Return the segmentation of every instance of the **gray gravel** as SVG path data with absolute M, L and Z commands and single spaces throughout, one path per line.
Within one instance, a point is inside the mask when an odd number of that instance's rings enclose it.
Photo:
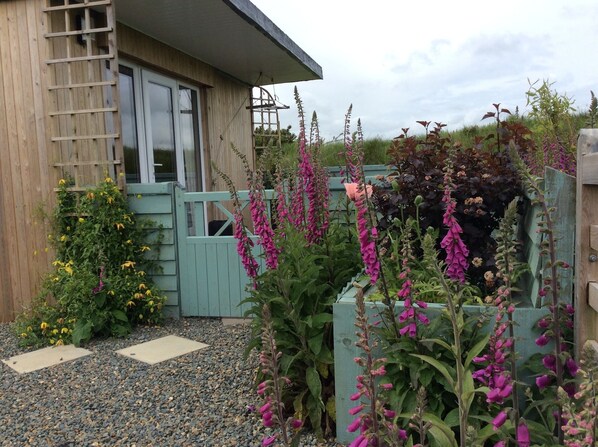
M 95 340 L 84 347 L 94 352 L 91 356 L 20 376 L 0 361 L 0 445 L 9 447 L 134 446 L 259 446 L 267 429 L 263 428 L 258 414 L 247 409 L 260 404 L 252 387 L 257 366 L 257 355 L 244 360 L 243 352 L 249 339 L 249 328 L 243 325 L 223 326 L 220 320 L 195 318 L 169 321 L 161 328 L 139 328 L 126 339 Z M 170 334 L 177 335 L 209 344 L 208 348 L 152 366 L 115 354 L 115 350 Z M 23 352 L 7 324 L 0 324 L 0 360 Z M 303 440 L 303 446 L 337 446 L 334 442 L 319 445 L 311 436 Z

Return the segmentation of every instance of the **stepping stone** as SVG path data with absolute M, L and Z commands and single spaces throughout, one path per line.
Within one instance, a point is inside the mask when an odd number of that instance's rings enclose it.
M 250 324 L 252 320 L 249 318 L 223 318 L 221 319 L 223 326 L 229 326 L 245 324 Z
M 45 348 L 19 355 L 10 358 L 2 361 L 11 368 L 21 374 L 27 373 L 70 361 L 92 354 L 92 352 L 82 348 L 78 348 L 73 345 L 62 345 Z
M 170 335 L 155 340 L 131 346 L 127 348 L 116 351 L 119 354 L 152 365 L 208 347 L 208 345 L 181 337 Z

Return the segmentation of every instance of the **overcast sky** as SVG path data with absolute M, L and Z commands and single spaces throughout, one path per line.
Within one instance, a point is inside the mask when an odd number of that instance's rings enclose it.
M 324 80 L 296 83 L 307 112 L 317 111 L 322 135 L 328 140 L 342 132 L 345 112 L 352 102 L 354 120 L 361 118 L 366 138 L 378 136 L 390 138 L 399 134 L 402 127 L 417 128 L 416 120 L 440 121 L 449 124 L 449 131 L 476 122 L 499 101 L 506 108 L 525 110 L 528 80 L 549 79 L 557 91 L 573 97 L 578 108 L 585 109 L 589 105 L 591 89 L 598 94 L 598 0 L 503 0 L 499 1 L 441 0 L 416 1 L 412 0 L 250 0 L 323 68 Z M 292 92 L 294 83 L 269 87 L 291 110 L 281 114 L 281 126 L 290 125 L 297 133 L 297 121 Z

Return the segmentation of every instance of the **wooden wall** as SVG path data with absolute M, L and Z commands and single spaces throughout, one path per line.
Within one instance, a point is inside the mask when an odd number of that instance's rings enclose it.
M 47 15 L 41 9 L 52 4 L 45 0 L 0 1 L 0 256 L 0 321 L 10 321 L 29 303 L 38 290 L 43 274 L 48 271 L 51 258 L 46 242 L 50 229 L 37 215 L 37 209 L 51 210 L 55 199 L 53 190 L 60 178 L 67 174 L 74 175 L 82 187 L 102 177 L 92 160 L 115 157 L 110 150 L 114 143 L 95 145 L 86 141 L 76 145 L 71 141 L 51 143 L 51 138 L 60 135 L 107 133 L 109 125 L 103 115 L 66 116 L 50 117 L 51 111 L 108 106 L 109 99 L 104 89 L 98 87 L 48 93 L 48 86 L 69 82 L 95 82 L 103 79 L 103 60 L 95 63 L 95 69 L 85 68 L 72 63 L 70 75 L 64 65 L 47 65 L 46 61 L 53 58 L 75 57 L 86 52 L 85 47 L 78 44 L 72 36 L 68 38 L 69 55 L 63 39 L 45 39 L 45 33 L 66 30 L 64 15 L 53 13 Z M 225 190 L 224 183 L 212 173 L 211 162 L 230 175 L 239 189 L 245 189 L 245 177 L 239 161 L 230 148 L 232 144 L 248 156 L 251 165 L 255 164 L 252 147 L 252 124 L 249 110 L 251 87 L 231 78 L 206 64 L 119 23 L 117 29 L 118 55 L 199 86 L 201 91 L 207 190 Z M 67 162 L 74 157 L 83 164 L 77 169 Z M 101 54 L 103 50 L 94 43 L 93 54 Z
M 48 142 L 46 133 L 47 85 L 47 69 L 43 62 L 47 57 L 47 49 L 44 34 L 46 25 L 41 1 L 0 1 L 0 257 L 0 321 L 10 321 L 30 300 L 39 287 L 41 277 L 49 265 L 49 255 L 45 250 L 48 230 L 36 212 L 43 204 L 51 205 L 53 197 L 52 190 L 55 178 L 48 162 Z
M 122 24 L 117 22 L 117 43 L 119 58 L 130 60 L 152 69 L 194 84 L 201 89 L 204 147 L 206 164 L 205 169 L 207 191 L 225 190 L 226 186 L 211 169 L 212 161 L 224 172 L 230 175 L 234 183 L 241 189 L 246 189 L 245 175 L 238 157 L 231 151 L 231 144 L 248 156 L 250 164 L 254 166 L 251 113 L 247 108 L 251 103 L 251 87 L 236 80 L 220 72 L 213 67 Z

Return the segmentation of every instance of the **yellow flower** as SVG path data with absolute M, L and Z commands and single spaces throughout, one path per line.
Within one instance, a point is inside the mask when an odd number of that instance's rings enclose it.
M 139 314 L 138 317 L 139 319 L 143 319 L 143 315 L 141 314 Z
M 152 294 L 151 290 L 149 289 L 148 290 L 147 289 L 145 293 L 147 296 L 151 296 Z
M 48 247 L 46 247 L 43 249 L 45 250 L 43 251 L 47 253 L 48 251 Z
M 49 239 L 47 240 L 52 240 L 53 239 L 53 235 L 52 234 L 48 234 L 47 238 Z
M 40 325 L 40 327 L 43 331 L 44 330 L 48 328 L 48 323 L 44 322 L 43 321 Z
M 27 333 L 23 332 L 22 334 L 21 332 L 21 337 L 24 338 L 25 338 L 29 335 Z
M 138 299 L 142 299 L 144 296 L 143 294 L 139 293 L 135 293 L 134 296 L 134 298 Z
M 108 177 L 105 178 L 105 183 L 111 183 L 113 182 L 112 178 Z
M 80 223 L 86 222 L 85 221 L 85 219 L 81 217 L 78 219 L 79 224 Z
M 57 346 L 62 345 L 64 345 L 64 341 L 61 339 L 59 339 L 56 343 Z
M 53 331 L 52 329 L 52 334 L 54 335 L 58 334 L 59 330 L 58 332 L 58 329 L 54 329 Z
M 52 262 L 52 265 L 55 266 L 62 265 L 62 262 L 58 260 L 56 260 Z
M 154 308 L 152 308 L 154 307 L 150 308 L 150 312 L 153 313 L 154 312 Z
M 64 326 L 61 330 L 62 335 L 63 334 L 67 334 L 69 331 L 69 329 L 65 327 Z
M 58 276 L 54 276 L 53 278 L 52 276 L 52 281 L 54 282 L 58 282 L 60 278 Z
M 140 249 L 141 252 L 149 251 L 152 249 L 148 246 L 141 246 Z
M 65 264 L 64 271 L 67 273 L 71 276 L 73 275 L 73 270 L 71 266 L 67 264 L 66 266 Z
M 126 303 L 127 307 L 131 307 L 135 305 L 136 304 L 132 301 L 129 301 Z
M 147 289 L 147 287 L 144 283 L 140 283 L 138 287 L 140 289 L 138 290 L 143 290 Z
M 132 221 L 130 215 L 126 214 L 123 215 L 123 220 L 124 220 L 129 223 L 133 222 Z
M 108 291 L 108 294 L 112 296 L 116 295 L 114 294 L 116 293 L 112 290 Z
M 32 327 L 33 326 L 29 326 L 25 329 L 29 332 L 31 332 L 33 330 Z
M 92 192 L 88 192 L 87 194 L 87 198 L 91 200 L 93 200 L 95 198 L 95 194 Z
M 154 303 L 153 300 L 150 300 L 148 303 L 148 305 L 153 306 Z
M 121 268 L 123 269 L 127 268 L 131 268 L 135 266 L 135 262 L 133 261 L 128 260 L 121 264 Z
M 132 240 L 130 239 L 125 242 L 127 245 L 131 245 L 132 244 Z
M 60 179 L 58 183 L 61 187 L 62 186 L 66 185 L 66 180 L 64 179 Z
M 107 202 L 110 204 L 112 204 L 114 201 L 113 197 L 109 196 L 107 198 Z
M 50 338 L 50 344 L 52 344 L 52 345 L 56 343 L 54 342 L 56 342 L 54 338 Z
M 63 242 L 67 241 L 68 237 L 66 235 L 61 235 L 60 240 L 62 242 Z
M 116 223 L 115 225 L 117 229 L 117 230 L 121 230 L 124 229 L 124 224 L 120 223 Z
M 143 271 L 141 270 L 137 272 L 138 277 L 139 276 L 143 276 L 142 277 L 146 275 L 147 274 Z

